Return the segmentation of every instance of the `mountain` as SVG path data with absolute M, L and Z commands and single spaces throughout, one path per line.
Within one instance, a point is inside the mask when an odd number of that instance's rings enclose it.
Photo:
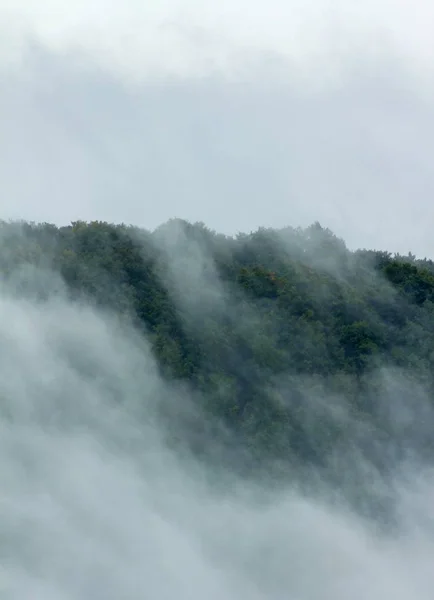
M 276 485 L 289 478 L 301 485 L 311 485 L 312 476 L 341 491 L 361 509 L 378 513 L 387 501 L 387 489 L 378 487 L 375 502 L 359 489 L 368 464 L 382 482 L 409 460 L 429 465 L 433 455 L 432 435 L 434 390 L 434 262 L 377 250 L 352 251 L 329 230 L 316 223 L 307 228 L 263 229 L 230 237 L 213 232 L 203 224 L 173 219 L 152 232 L 132 226 L 77 221 L 66 227 L 22 222 L 0 222 L 0 271 L 3 287 L 16 297 L 43 304 L 59 294 L 78 306 L 87 305 L 113 316 L 147 343 L 159 372 L 173 394 L 158 401 L 158 412 L 170 446 L 250 478 L 264 478 Z M 174 390 L 188 390 L 177 403 L 173 401 Z M 182 406 L 186 395 L 192 403 Z

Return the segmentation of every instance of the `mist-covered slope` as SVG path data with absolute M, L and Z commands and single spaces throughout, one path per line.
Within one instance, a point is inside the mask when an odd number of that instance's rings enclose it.
M 174 219 L 152 232 L 122 225 L 77 222 L 60 228 L 48 224 L 0 223 L 0 398 L 0 476 L 0 589 L 2 597 L 26 599 L 195 598 L 341 599 L 430 598 L 433 580 L 427 557 L 433 546 L 429 517 L 433 459 L 434 263 L 379 251 L 348 251 L 344 242 L 316 223 L 308 229 L 261 230 L 229 239 L 203 226 Z

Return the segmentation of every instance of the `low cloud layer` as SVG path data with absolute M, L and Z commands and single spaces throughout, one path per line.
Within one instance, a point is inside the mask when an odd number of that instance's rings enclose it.
M 1 569 L 1 594 L 7 600 L 103 600 L 121 598 L 195 599 L 318 600 L 366 600 L 431 598 L 434 579 L 431 561 L 434 541 L 431 519 L 432 473 L 419 465 L 404 466 L 389 486 L 397 510 L 394 525 L 388 529 L 381 516 L 366 520 L 352 511 L 342 497 L 325 492 L 328 486 L 312 484 L 308 495 L 290 483 L 273 490 L 237 477 L 216 474 L 218 482 L 200 461 L 174 451 L 157 411 L 161 401 L 175 406 L 180 415 L 192 406 L 189 389 L 164 383 L 145 339 L 109 313 L 68 301 L 61 281 L 49 271 L 27 267 L 16 271 L 9 284 L 0 288 L 0 351 L 2 358 L 0 370 L 0 469 L 3 485 L 0 493 Z M 391 410 L 401 415 L 403 428 L 410 422 L 399 406 L 399 392 L 405 394 L 405 373 L 397 391 L 397 376 L 385 384 L 391 396 L 384 396 L 384 414 Z M 382 478 L 365 476 L 359 482 L 364 494 L 376 496 Z M 195 278 L 206 259 L 190 254 L 192 292 L 201 284 Z M 211 302 L 204 297 L 202 311 L 229 308 L 222 295 Z M 367 432 L 365 441 L 375 448 L 376 436 Z M 345 453 L 341 458 L 340 468 L 352 468 Z

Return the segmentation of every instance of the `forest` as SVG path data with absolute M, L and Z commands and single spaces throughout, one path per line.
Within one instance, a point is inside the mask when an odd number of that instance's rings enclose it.
M 42 303 L 52 292 L 41 273 L 57 273 L 71 302 L 87 302 L 128 322 L 148 342 L 162 378 L 177 389 L 185 385 L 194 401 L 195 412 L 162 405 L 161 418 L 166 420 L 169 439 L 172 419 L 179 419 L 171 440 L 179 449 L 246 475 L 277 481 L 287 478 L 312 481 L 312 471 L 338 487 L 353 477 L 354 501 L 363 502 L 357 490 L 362 476 L 360 456 L 378 473 L 388 474 L 405 461 L 431 462 L 433 444 L 431 430 L 434 389 L 434 261 L 377 250 L 350 251 L 344 242 L 317 222 L 306 228 L 265 229 L 229 237 L 215 232 L 202 224 L 173 219 L 153 231 L 122 224 L 76 221 L 62 228 L 48 223 L 0 222 L 0 270 L 2 282 L 23 297 L 31 293 Z M 34 272 L 41 283 L 30 282 Z

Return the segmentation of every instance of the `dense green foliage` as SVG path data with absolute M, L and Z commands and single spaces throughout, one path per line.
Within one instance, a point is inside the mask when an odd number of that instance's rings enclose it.
M 141 229 L 98 222 L 76 222 L 60 229 L 50 224 L 2 223 L 0 229 L 0 267 L 3 278 L 14 282 L 14 273 L 28 263 L 60 272 L 72 299 L 84 298 L 130 317 L 148 338 L 164 378 L 187 381 L 202 412 L 223 424 L 245 459 L 244 469 L 279 463 L 284 469 L 303 462 L 321 468 L 340 460 L 339 450 L 355 444 L 381 468 L 412 449 L 419 457 L 431 456 L 430 427 L 419 417 L 432 407 L 434 384 L 434 262 L 377 251 L 348 251 L 344 242 L 318 224 L 305 229 L 266 230 L 230 237 L 217 234 L 202 225 L 173 219 L 152 233 Z M 374 431 L 383 452 L 362 441 L 367 430 Z M 195 451 L 205 451 L 204 437 L 197 436 Z M 41 300 L 47 291 L 41 286 Z M 411 416 L 405 410 L 412 403 Z

